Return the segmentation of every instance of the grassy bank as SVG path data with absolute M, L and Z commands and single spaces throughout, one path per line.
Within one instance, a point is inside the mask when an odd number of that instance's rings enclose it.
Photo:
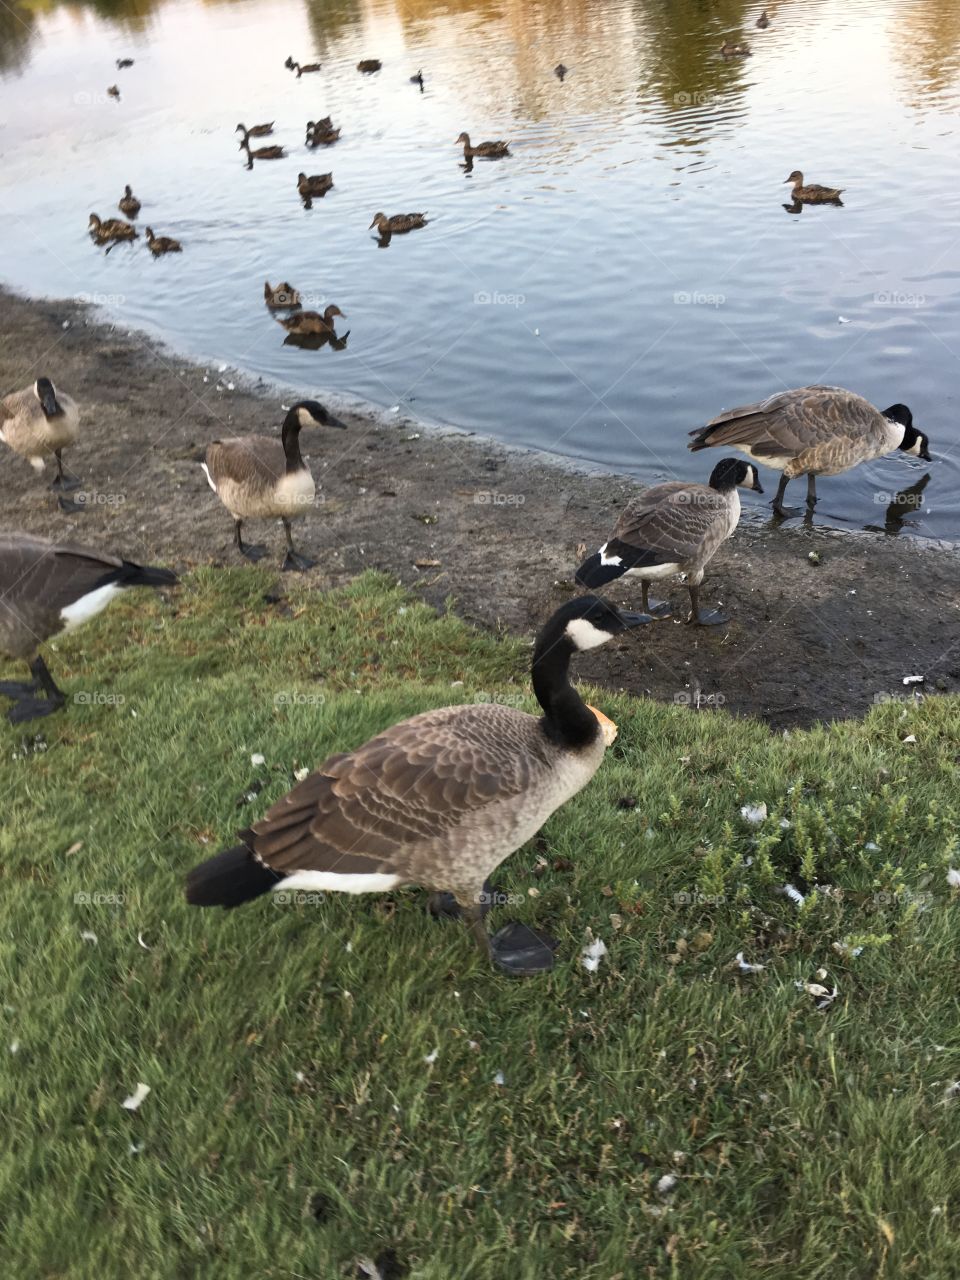
M 960 899 L 947 885 L 947 865 L 959 866 L 960 702 L 879 705 L 864 722 L 778 737 L 755 722 L 596 694 L 621 731 L 597 779 L 499 872 L 499 887 L 523 900 L 509 911 L 559 936 L 563 955 L 553 975 L 517 983 L 485 971 L 460 926 L 431 922 L 416 890 L 379 898 L 253 904 L 235 914 L 188 911 L 181 876 L 291 786 L 293 773 L 419 709 L 478 697 L 516 699 L 531 711 L 525 644 L 479 635 L 452 617 L 439 618 L 372 574 L 335 594 L 266 599 L 276 576 L 247 569 L 192 575 L 170 601 L 128 596 L 87 629 L 57 643 L 49 665 L 73 700 L 67 713 L 25 729 L 0 726 L 3 1031 L 1 1049 L 3 1274 L 25 1277 L 340 1277 L 362 1256 L 382 1259 L 385 1274 L 425 1280 L 629 1280 L 641 1276 L 951 1277 L 959 1269 L 960 1109 L 943 1098 L 960 1073 Z M 610 948 L 595 974 L 578 963 L 590 929 Z M 826 1010 L 796 983 L 840 988 Z M 120 1105 L 141 1080 L 153 1090 L 135 1113 Z M 802 906 L 778 891 L 787 880 L 808 891 Z M 764 802 L 769 816 L 753 825 L 739 811 Z M 739 972 L 737 951 L 764 970 Z

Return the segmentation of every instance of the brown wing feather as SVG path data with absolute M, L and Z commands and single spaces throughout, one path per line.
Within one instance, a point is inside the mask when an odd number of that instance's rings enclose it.
M 814 446 L 840 438 L 860 439 L 882 425 L 882 414 L 869 402 L 847 389 L 815 385 L 775 394 L 763 401 L 725 411 L 695 433 L 698 446 L 746 445 L 757 457 L 765 455 L 794 457 Z
M 529 786 L 540 765 L 546 770 L 548 745 L 535 717 L 504 706 L 488 704 L 437 709 L 394 725 L 353 752 L 333 756 L 271 808 L 243 837 L 266 866 L 283 873 L 314 869 L 359 874 L 387 870 L 403 875 L 416 848 L 448 834 L 472 813 L 493 801 L 518 795 Z
M 695 557 L 708 533 L 718 520 L 726 518 L 729 509 L 723 495 L 706 485 L 670 482 L 654 487 L 629 504 L 618 521 L 611 540 L 620 541 L 638 549 L 664 552 L 663 561 L 686 561 Z
M 252 436 L 214 441 L 207 448 L 205 456 L 206 465 L 215 483 L 230 479 L 239 484 L 261 488 L 270 488 L 285 474 L 286 461 L 282 445 L 279 440 L 261 436 Z

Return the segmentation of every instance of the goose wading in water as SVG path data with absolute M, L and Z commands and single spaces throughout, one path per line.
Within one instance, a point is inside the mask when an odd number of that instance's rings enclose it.
M 594 648 L 651 618 L 619 611 L 595 596 L 567 601 L 549 618 L 536 639 L 531 681 L 543 714 L 535 716 L 502 704 L 465 704 L 428 711 L 389 727 L 355 750 L 333 755 L 240 835 L 239 843 L 194 868 L 187 876 L 186 897 L 193 906 L 234 908 L 271 890 L 384 892 L 406 883 L 432 889 L 436 912 L 463 916 L 483 955 L 509 974 L 524 975 L 552 968 L 556 941 L 519 923 L 506 924 L 491 939 L 483 920 L 490 903 L 487 877 L 512 853 L 532 838 L 551 814 L 591 781 L 617 731 L 610 720 L 584 703 L 568 678 L 573 654 Z
M 738 486 L 762 493 L 755 466 L 735 458 L 721 459 L 714 469 L 707 485 L 675 481 L 654 486 L 631 501 L 621 514 L 608 540 L 577 569 L 576 581 L 593 590 L 628 574 L 642 579 L 642 612 L 658 617 L 670 616 L 669 605 L 648 600 L 649 582 L 681 574 L 687 578 L 691 607 L 687 622 L 716 626 L 729 620 L 721 611 L 700 609 L 699 590 L 706 565 L 736 529 L 741 513 Z
M 302 571 L 311 567 L 315 562 L 299 554 L 292 544 L 291 521 L 304 515 L 314 502 L 316 490 L 314 479 L 300 452 L 299 439 L 301 429 L 307 426 L 345 428 L 344 424 L 316 401 L 306 400 L 293 404 L 283 421 L 280 438 L 259 435 L 213 441 L 206 449 L 201 465 L 210 486 L 235 520 L 235 544 L 242 555 L 255 562 L 265 555 L 265 546 L 244 544 L 241 534 L 243 520 L 254 518 L 281 518 L 288 548 L 282 569 Z
M 97 614 L 121 591 L 136 586 L 158 587 L 175 585 L 178 577 L 168 569 L 142 566 L 90 548 L 57 543 L 25 533 L 0 533 L 0 652 L 30 664 L 31 682 L 0 681 L 0 696 L 15 699 L 7 718 L 14 724 L 48 715 L 65 706 L 65 696 L 55 683 L 39 650 L 41 644 L 58 633 L 72 630 Z
M 782 503 L 789 480 L 807 474 L 807 506 L 812 510 L 817 501 L 816 477 L 837 475 L 896 450 L 930 462 L 928 437 L 914 427 L 912 413 L 906 405 L 897 403 L 881 411 L 864 398 L 843 388 L 815 385 L 777 393 L 760 402 L 728 410 L 693 432 L 688 448 L 693 452 L 710 447 L 734 447 L 754 460 L 783 473 L 772 508 L 780 515 L 790 514 Z

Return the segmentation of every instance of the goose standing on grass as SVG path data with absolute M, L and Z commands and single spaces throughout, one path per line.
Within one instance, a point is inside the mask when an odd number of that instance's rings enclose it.
M 141 566 L 96 550 L 51 541 L 23 533 L 0 533 L 0 652 L 28 663 L 34 680 L 28 682 L 0 681 L 0 695 L 16 700 L 7 717 L 13 724 L 51 714 L 65 705 L 65 696 L 55 683 L 38 649 L 43 642 L 65 630 L 72 630 L 101 611 L 118 592 L 136 586 L 162 587 L 176 585 L 177 577 L 171 570 Z
M 573 653 L 595 647 L 651 618 L 621 611 L 589 595 L 564 603 L 539 632 L 532 661 L 532 685 L 543 714 L 538 717 L 498 703 L 466 704 L 428 711 L 393 725 L 353 751 L 332 756 L 239 836 L 240 843 L 194 868 L 187 877 L 187 899 L 192 905 L 234 907 L 274 889 L 381 893 L 403 884 L 419 884 L 433 891 L 437 910 L 463 915 L 483 954 L 508 973 L 520 975 L 552 968 L 555 941 L 514 922 L 490 937 L 483 922 L 487 904 L 486 879 L 502 861 L 534 836 L 550 815 L 591 780 L 617 731 L 610 720 L 583 702 L 568 678 Z M 456 905 L 452 909 L 442 900 L 451 893 Z
M 128 218 L 136 218 L 140 211 L 141 207 L 141 202 L 133 195 L 131 187 L 128 183 L 124 189 L 124 194 L 118 202 L 118 207 Z
M 912 413 L 906 405 L 897 403 L 881 412 L 866 399 L 843 388 L 817 385 L 776 393 L 763 401 L 728 410 L 693 432 L 689 449 L 695 451 L 716 446 L 737 448 L 751 458 L 783 473 L 773 505 L 774 512 L 786 516 L 783 500 L 788 481 L 805 474 L 808 478 L 807 505 L 811 510 L 817 502 L 816 477 L 838 475 L 863 462 L 871 461 L 897 449 L 930 462 L 929 438 L 913 426 Z
M 299 439 L 301 428 L 307 426 L 346 428 L 344 424 L 316 401 L 304 400 L 292 405 L 284 420 L 279 439 L 265 436 L 252 436 L 214 441 L 207 448 L 201 465 L 210 486 L 235 520 L 235 544 L 242 555 L 255 562 L 265 554 L 265 546 L 244 544 L 241 534 L 242 521 L 251 518 L 281 518 L 288 548 L 282 569 L 303 571 L 316 563 L 297 553 L 293 545 L 290 520 L 303 516 L 315 499 L 315 481 L 300 452 Z
M 6 396 L 0 403 L 0 439 L 28 462 L 38 474 L 44 469 L 46 458 L 51 455 L 55 458 L 57 469 L 51 488 L 61 491 L 60 506 L 66 511 L 83 511 L 81 507 L 62 497 L 62 492 L 78 488 L 80 481 L 64 476 L 62 450 L 73 445 L 78 437 L 80 416 L 78 406 L 73 398 L 57 389 L 49 378 L 41 376 L 30 386 Z
M 742 511 L 737 486 L 763 493 L 754 466 L 732 457 L 718 462 L 707 485 L 674 481 L 652 487 L 630 502 L 621 514 L 608 541 L 576 570 L 577 583 L 594 589 L 625 575 L 641 577 L 643 613 L 659 617 L 670 616 L 669 606 L 648 600 L 649 581 L 685 574 L 690 596 L 691 609 L 687 622 L 713 626 L 729 621 L 720 611 L 700 609 L 699 588 L 707 564 L 736 528 Z

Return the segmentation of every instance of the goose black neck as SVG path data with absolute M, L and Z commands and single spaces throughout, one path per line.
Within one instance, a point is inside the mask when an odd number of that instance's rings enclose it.
M 569 680 L 569 667 L 574 648 L 566 634 L 545 633 L 539 637 L 535 649 L 532 667 L 532 680 L 534 691 L 544 713 L 542 724 L 543 731 L 551 741 L 573 749 L 585 747 L 592 742 L 600 731 L 598 722 Z
M 286 474 L 305 469 L 305 465 L 300 451 L 299 440 L 301 427 L 297 409 L 293 408 L 288 413 L 282 425 L 281 439 L 286 461 Z

